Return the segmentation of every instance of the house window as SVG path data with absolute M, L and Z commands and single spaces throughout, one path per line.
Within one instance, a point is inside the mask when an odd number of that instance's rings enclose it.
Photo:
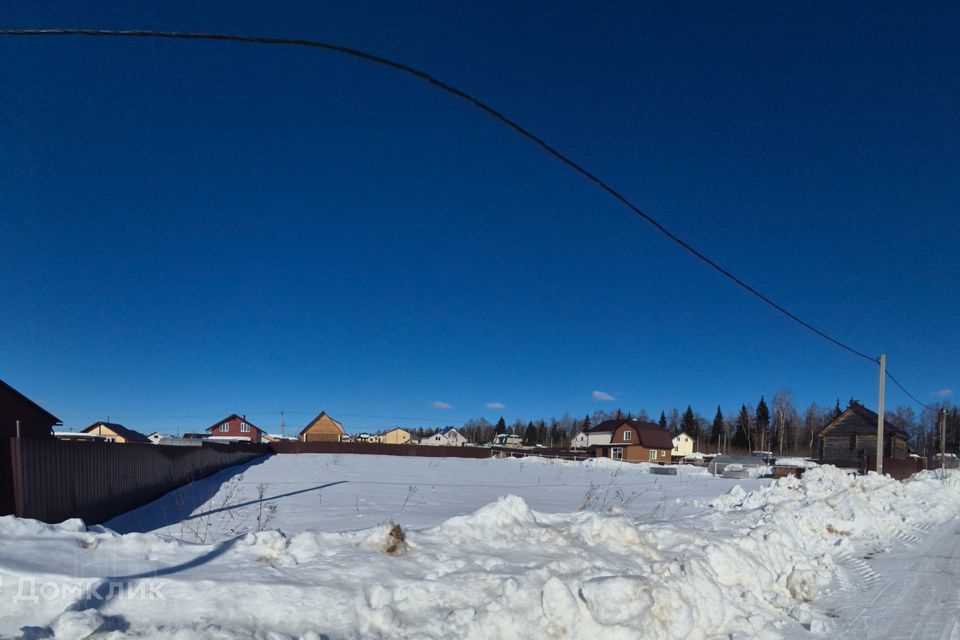
M 614 460 L 622 460 L 623 456 L 623 447 L 611 447 L 610 457 Z
M 650 450 L 649 455 L 650 460 L 656 460 L 657 458 L 657 450 Z
M 632 439 L 632 432 L 629 430 L 625 430 L 623 434 L 623 437 L 624 441 L 631 441 Z
M 229 423 L 224 423 L 220 425 L 219 429 L 221 432 L 225 432 L 229 431 Z
M 243 432 L 249 432 L 250 428 L 248 424 L 244 422 L 240 422 L 240 431 Z

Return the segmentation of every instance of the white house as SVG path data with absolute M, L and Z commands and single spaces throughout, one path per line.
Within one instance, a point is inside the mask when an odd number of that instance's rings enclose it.
M 495 435 L 491 444 L 496 446 L 513 447 L 520 447 L 522 444 L 522 438 L 518 435 L 507 433 L 501 434 Z
M 420 442 L 421 445 L 436 446 L 463 446 L 467 444 L 467 439 L 453 427 L 446 427 L 435 434 L 422 438 Z
M 161 440 L 167 438 L 168 436 L 159 432 L 153 432 L 146 437 L 154 444 L 159 444 Z
M 672 439 L 673 445 L 671 452 L 671 457 L 683 457 L 693 453 L 694 447 L 694 441 L 690 436 L 685 433 L 680 433 Z
M 613 433 L 625 420 L 611 420 L 605 421 L 594 427 L 588 429 L 587 431 L 579 433 L 571 440 L 571 449 L 586 449 L 595 445 L 605 445 L 610 444 Z

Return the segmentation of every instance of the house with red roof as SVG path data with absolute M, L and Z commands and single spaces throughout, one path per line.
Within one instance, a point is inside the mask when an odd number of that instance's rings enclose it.
M 205 429 L 210 434 L 207 440 L 212 441 L 242 442 L 261 443 L 266 433 L 243 416 L 232 414 Z
M 585 448 L 598 458 L 602 457 L 629 462 L 648 462 L 658 464 L 670 464 L 673 442 L 669 431 L 657 424 L 633 419 L 617 419 L 604 421 L 593 427 L 587 433 L 588 440 L 593 440 Z M 592 434 L 596 438 L 589 438 Z

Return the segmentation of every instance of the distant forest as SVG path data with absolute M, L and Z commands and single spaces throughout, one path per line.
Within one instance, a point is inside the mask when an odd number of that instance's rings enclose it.
M 763 395 L 755 404 L 744 404 L 735 412 L 726 416 L 718 405 L 711 420 L 689 406 L 683 412 L 676 407 L 651 415 L 645 409 L 600 411 L 580 417 L 573 417 L 566 413 L 562 416 L 525 421 L 518 419 L 509 424 L 502 417 L 494 424 L 482 417 L 468 420 L 457 430 L 473 444 L 487 444 L 498 434 L 509 433 L 520 436 L 526 445 L 540 444 L 547 447 L 568 448 L 573 437 L 588 428 L 609 419 L 631 418 L 658 423 L 675 435 L 684 431 L 697 442 L 697 450 L 707 452 L 738 450 L 768 450 L 778 454 L 812 455 L 816 433 L 843 411 L 839 399 L 831 407 L 812 403 L 801 413 L 796 407 L 790 390 L 780 390 L 768 402 Z M 939 452 L 938 416 L 941 406 L 947 410 L 946 448 L 948 452 L 960 453 L 960 410 L 945 402 L 925 409 L 919 415 L 910 407 L 899 407 L 886 413 L 887 420 L 908 434 L 910 445 L 916 453 L 926 456 Z M 418 437 L 429 436 L 437 430 L 413 429 Z M 845 407 L 857 400 L 850 399 Z

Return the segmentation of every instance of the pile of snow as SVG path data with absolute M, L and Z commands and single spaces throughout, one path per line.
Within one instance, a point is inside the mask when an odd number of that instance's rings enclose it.
M 557 638 L 776 638 L 785 625 L 827 628 L 812 603 L 828 582 L 839 558 L 888 548 L 907 533 L 923 530 L 957 515 L 960 498 L 960 473 L 951 473 L 945 481 L 928 472 L 903 483 L 874 474 L 856 478 L 831 467 L 820 467 L 749 493 L 738 486 L 713 500 L 712 509 L 701 517 L 662 522 L 639 521 L 620 511 L 550 514 L 533 511 L 524 499 L 510 494 L 468 515 L 449 518 L 436 527 L 402 532 L 391 523 L 348 533 L 305 531 L 289 537 L 278 531 L 253 532 L 211 545 L 191 544 L 155 534 L 118 534 L 102 528 L 85 529 L 77 520 L 54 526 L 8 517 L 0 518 L 0 573 L 0 636 L 17 635 L 23 626 L 62 637 L 82 637 L 96 629 L 114 631 L 111 637 L 310 638 Z M 38 601 L 17 600 L 25 579 L 35 582 Z M 97 597 L 112 590 L 122 597 Z

